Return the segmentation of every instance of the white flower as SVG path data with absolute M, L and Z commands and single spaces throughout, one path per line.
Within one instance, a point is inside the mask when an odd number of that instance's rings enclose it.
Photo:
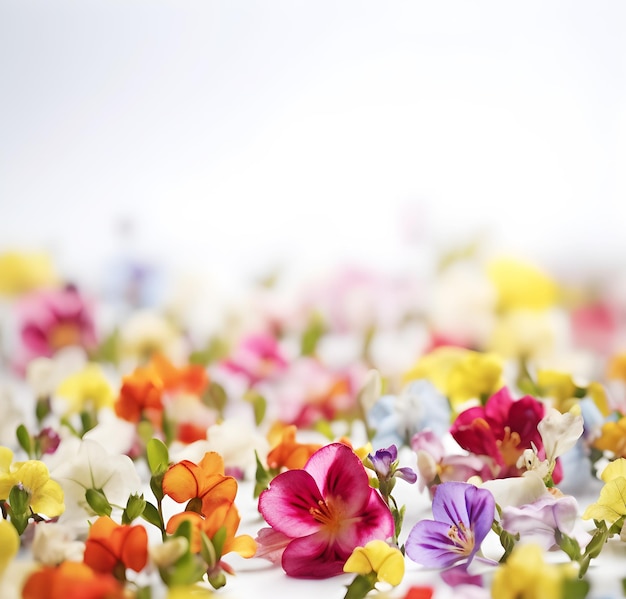
M 130 494 L 138 492 L 141 487 L 141 481 L 132 461 L 128 456 L 111 454 L 101 445 L 95 441 L 87 439 L 82 441 L 74 437 L 63 440 L 51 460 L 51 476 L 61 484 L 65 493 L 66 510 L 59 521 L 85 530 L 87 523 L 87 518 L 95 515 L 86 500 L 85 494 L 88 489 L 102 491 L 111 505 L 124 508 Z
M 565 413 L 561 413 L 557 410 L 553 408 L 549 408 L 546 415 L 539 423 L 537 428 L 542 438 L 547 460 L 551 464 L 555 461 L 557 457 L 563 454 L 572 448 L 583 433 L 583 419 L 580 413 L 576 414 L 571 411 Z
M 519 506 L 532 503 L 540 499 L 549 495 L 542 477 L 534 470 L 530 470 L 520 477 L 515 477 L 490 480 L 483 483 L 482 487 L 487 489 L 492 492 L 497 504 L 502 508 L 509 506 Z
M 70 528 L 62 524 L 49 522 L 50 523 L 38 523 L 35 527 L 34 539 L 32 546 L 33 557 L 44 565 L 55 566 L 66 560 L 79 562 L 83 560 L 85 545 L 83 542 L 76 540 L 74 533 Z
M 47 397 L 53 394 L 63 380 L 80 371 L 87 365 L 87 357 L 83 348 L 71 346 L 60 350 L 55 354 L 53 358 L 39 357 L 30 361 L 27 367 L 26 379 L 34 391 L 37 397 Z

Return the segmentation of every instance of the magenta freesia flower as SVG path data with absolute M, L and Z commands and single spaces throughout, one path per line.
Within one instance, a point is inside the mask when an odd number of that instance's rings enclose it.
M 321 448 L 308 460 L 303 469 L 289 470 L 275 477 L 268 488 L 259 496 L 259 510 L 272 529 L 288 538 L 281 559 L 282 567 L 289 576 L 304 578 L 325 578 L 343 573 L 344 564 L 355 548 L 375 539 L 386 540 L 394 535 L 394 521 L 390 511 L 376 491 L 370 487 L 367 473 L 358 456 L 347 446 L 340 443 L 334 443 Z
M 512 399 L 508 388 L 504 387 L 489 398 L 486 405 L 470 408 L 458 415 L 450 430 L 452 436 L 462 448 L 474 454 L 492 458 L 496 465 L 495 479 L 521 475 L 522 471 L 517 466 L 517 461 L 525 449 L 530 449 L 533 443 L 541 452 L 543 448 L 542 440 L 537 428 L 544 415 L 544 405 L 529 395 L 517 400 Z
M 423 520 L 417 523 L 409 533 L 405 546 L 407 555 L 414 561 L 427 567 L 447 568 L 462 562 L 468 563 L 473 559 L 483 540 L 491 528 L 495 513 L 495 500 L 489 491 L 467 483 L 455 482 L 446 482 L 436 487 L 432 507 L 434 520 Z

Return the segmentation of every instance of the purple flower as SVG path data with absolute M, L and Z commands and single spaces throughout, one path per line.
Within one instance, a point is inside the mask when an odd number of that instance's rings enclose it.
M 368 458 L 380 482 L 389 481 L 393 478 L 400 478 L 411 484 L 415 483 L 417 479 L 417 474 L 411 468 L 407 467 L 398 468 L 397 457 L 397 448 L 394 444 L 387 448 L 377 450 L 374 455 L 368 453 Z
M 495 513 L 495 500 L 488 490 L 478 488 L 470 484 L 458 482 L 446 482 L 437 487 L 434 495 L 432 507 L 434 520 L 423 520 L 417 523 L 410 532 L 405 545 L 407 555 L 414 561 L 427 567 L 447 568 L 462 561 L 469 563 L 473 558 L 492 525 Z
M 510 506 L 504 508 L 502 512 L 502 525 L 504 529 L 513 534 L 519 533 L 522 540 L 537 543 L 546 551 L 557 547 L 556 534 L 557 530 L 570 536 L 573 534 L 578 512 L 578 505 L 575 498 L 570 496 L 556 498 L 551 495 L 547 495 L 533 503 L 518 507 Z

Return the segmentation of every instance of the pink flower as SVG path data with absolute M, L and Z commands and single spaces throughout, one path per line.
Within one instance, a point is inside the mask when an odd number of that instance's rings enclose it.
M 522 473 L 516 466 L 518 460 L 525 449 L 530 449 L 533 443 L 541 452 L 543 448 L 542 439 L 536 427 L 544 416 L 544 405 L 531 396 L 525 396 L 518 400 L 513 400 L 507 388 L 503 388 L 490 397 L 485 406 L 473 407 L 460 413 L 449 431 L 462 448 L 474 454 L 493 458 L 497 466 L 496 478 L 518 476 Z
M 60 349 L 71 346 L 78 346 L 88 349 L 94 347 L 96 342 L 93 317 L 91 308 L 75 287 L 70 284 L 61 289 L 46 290 L 37 292 L 26 297 L 20 306 L 21 316 L 21 336 L 24 347 L 27 352 L 27 360 L 36 357 L 51 357 Z
M 260 381 L 272 378 L 286 369 L 288 364 L 286 359 L 283 355 L 275 338 L 269 335 L 252 335 L 245 339 L 229 359 L 224 362 L 224 367 L 231 372 L 243 375 L 251 386 L 256 384 Z
M 289 539 L 282 553 L 282 567 L 288 575 L 301 578 L 325 578 L 343 573 L 344 564 L 355 548 L 375 539 L 386 540 L 394 534 L 394 521 L 390 511 L 376 491 L 370 487 L 367 473 L 358 456 L 348 447 L 339 442 L 323 447 L 314 454 L 302 469 L 290 470 L 275 477 L 267 490 L 262 493 L 259 499 L 259 509 L 264 518 L 276 533 L 280 533 Z

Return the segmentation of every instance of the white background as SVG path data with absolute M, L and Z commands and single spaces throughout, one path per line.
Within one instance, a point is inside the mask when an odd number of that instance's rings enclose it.
M 119 222 L 132 222 L 134 251 L 159 261 L 231 276 L 250 275 L 278 262 L 310 266 L 345 258 L 376 265 L 405 264 L 407 238 L 441 246 L 452 245 L 481 231 L 502 246 L 545 262 L 575 260 L 589 267 L 620 262 L 625 249 L 626 147 L 626 6 L 622 1 L 436 2 L 322 1 L 100 0 L 0 0 L 0 247 L 48 248 L 68 272 L 93 271 L 120 248 Z

